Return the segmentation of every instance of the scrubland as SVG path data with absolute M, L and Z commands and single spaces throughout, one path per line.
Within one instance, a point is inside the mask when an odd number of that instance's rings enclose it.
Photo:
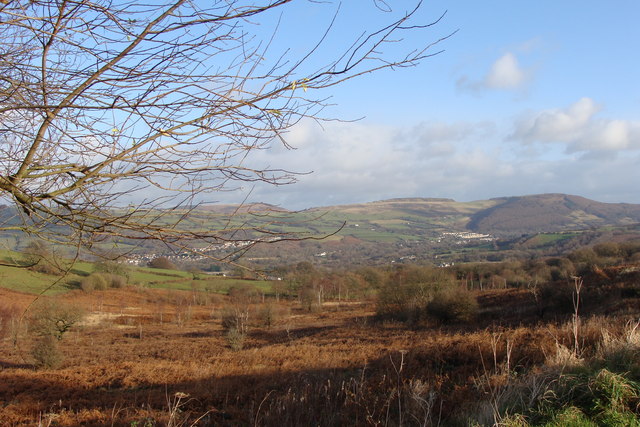
M 278 298 L 260 293 L 219 295 L 196 289 L 190 291 L 126 287 L 88 292 L 77 290 L 42 298 L 23 315 L 35 296 L 0 288 L 0 418 L 2 425 L 115 425 L 119 426 L 258 425 L 272 426 L 409 425 L 638 425 L 640 365 L 640 276 L 636 267 L 614 267 L 586 274 L 579 295 L 581 300 L 575 307 L 576 288 L 567 300 L 529 288 L 454 288 L 478 301 L 474 316 L 454 319 L 427 317 L 408 320 L 381 313 L 380 302 L 373 296 L 308 305 L 295 298 Z M 72 307 L 80 317 L 55 343 L 61 357 L 49 366 L 36 363 L 33 350 L 39 337 L 28 326 L 30 313 L 47 299 L 53 307 Z M 541 307 L 540 297 L 561 299 L 564 306 L 548 301 Z M 578 282 L 565 281 L 569 290 Z

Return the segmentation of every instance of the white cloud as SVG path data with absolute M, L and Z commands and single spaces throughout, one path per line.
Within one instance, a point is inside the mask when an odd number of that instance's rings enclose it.
M 632 140 L 635 139 L 636 145 L 640 140 L 638 133 L 638 125 L 627 121 L 619 120 L 602 120 L 589 124 L 588 129 L 583 136 L 572 143 L 569 148 L 570 151 L 600 151 L 604 150 L 617 151 L 633 148 Z
M 565 145 L 566 152 L 617 151 L 640 148 L 640 122 L 615 119 L 596 118 L 601 109 L 591 98 L 582 98 L 567 108 L 542 111 L 528 114 L 517 122 L 511 138 L 528 144 L 537 143 L 560 143 Z
M 565 142 L 574 139 L 588 123 L 591 118 L 599 110 L 594 101 L 588 98 L 583 98 L 564 110 L 549 110 L 527 115 L 517 123 L 514 138 L 521 139 L 527 142 L 541 141 L 542 142 L 551 142 L 558 141 Z
M 458 193 L 457 189 L 473 187 L 478 175 L 506 176 L 513 172 L 510 165 L 502 164 L 495 152 L 476 146 L 476 140 L 491 137 L 495 140 L 495 126 L 491 123 L 480 122 L 476 123 L 464 122 L 451 123 L 433 122 L 422 122 L 408 129 L 365 123 L 340 123 L 326 124 L 322 130 L 311 121 L 298 124 L 307 129 L 296 131 L 297 135 L 307 135 L 314 143 L 303 142 L 296 150 L 255 152 L 252 161 L 257 165 L 286 165 L 285 169 L 302 171 L 313 170 L 313 174 L 301 175 L 298 184 L 276 188 L 259 185 L 252 193 L 251 200 L 270 201 L 283 206 L 296 208 L 375 200 L 393 197 L 428 195 L 440 197 L 449 197 Z
M 489 90 L 518 90 L 524 88 L 531 78 L 533 74 L 532 70 L 521 66 L 515 54 L 510 51 L 495 60 L 485 75 L 479 79 L 474 79 L 466 75 L 461 76 L 456 83 L 457 89 L 465 91 L 469 91 L 477 93 Z
M 248 200 L 267 202 L 294 209 L 372 201 L 396 197 L 446 197 L 462 201 L 504 196 L 556 192 L 576 194 L 602 201 L 640 202 L 634 186 L 640 180 L 639 155 L 631 152 L 626 156 L 605 155 L 611 151 L 584 151 L 598 149 L 632 148 L 634 142 L 638 146 L 638 126 L 631 122 L 620 120 L 596 120 L 597 104 L 587 97 L 564 109 L 543 111 L 532 115 L 525 121 L 518 122 L 520 137 L 528 145 L 516 146 L 505 141 L 506 132 L 493 123 L 479 122 L 424 122 L 405 128 L 363 122 L 351 123 L 328 123 L 321 128 L 311 121 L 299 123 L 293 133 L 296 150 L 268 150 L 251 153 L 251 164 L 257 167 L 267 165 L 298 171 L 315 171 L 311 174 L 299 176 L 299 183 L 278 187 L 257 184 Z M 218 200 L 230 202 L 229 195 L 241 202 L 243 195 L 219 194 Z M 581 155 L 574 155 L 568 152 L 569 147 L 582 150 Z M 555 145 L 546 144 L 547 140 L 563 142 Z
M 509 52 L 495 61 L 485 79 L 485 83 L 486 87 L 494 89 L 514 89 L 519 87 L 526 81 L 527 75 L 526 71 L 521 68 L 515 55 Z

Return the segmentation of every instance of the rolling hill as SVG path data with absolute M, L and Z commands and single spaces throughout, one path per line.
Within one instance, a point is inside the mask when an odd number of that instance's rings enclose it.
M 459 202 L 449 199 L 416 198 L 384 200 L 370 203 L 316 208 L 314 212 L 327 211 L 331 218 L 344 218 L 347 222 L 346 230 L 353 231 L 354 235 L 362 234 L 353 230 L 354 224 L 376 230 L 380 233 L 386 232 L 413 236 L 417 238 L 435 233 L 450 232 L 471 232 L 489 234 L 500 237 L 518 236 L 523 234 L 580 230 L 610 226 L 621 226 L 640 223 L 640 205 L 620 203 L 604 203 L 591 200 L 579 196 L 560 194 L 544 194 L 538 195 L 499 198 L 469 202 Z
M 640 222 L 640 205 L 617 203 L 602 203 L 577 196 L 561 194 L 545 194 L 539 195 L 494 199 L 496 203 L 493 207 L 479 211 L 472 215 L 467 228 L 475 231 L 500 235 L 563 231 L 614 226 L 627 225 Z
M 527 250 L 526 256 L 545 254 L 551 255 L 605 239 L 607 234 L 616 233 L 616 239 L 640 238 L 640 204 L 604 203 L 573 195 L 559 194 L 541 194 L 464 202 L 441 198 L 397 198 L 366 203 L 321 207 L 295 212 L 262 203 L 256 203 L 242 206 L 207 204 L 183 210 L 168 211 L 162 219 L 170 223 L 175 216 L 187 230 L 234 230 L 231 238 L 253 239 L 254 230 L 261 230 L 263 237 L 284 236 L 291 238 L 276 245 L 271 244 L 259 245 L 246 254 L 244 259 L 267 266 L 309 260 L 329 264 L 349 264 L 384 263 L 408 260 L 426 261 L 502 259 Z M 103 242 L 107 250 L 115 244 L 129 253 L 150 257 L 161 255 L 166 248 L 153 241 L 130 241 L 119 239 Z M 28 239 L 7 232 L 0 235 L 0 239 L 7 249 L 22 250 Z M 198 250 L 209 251 L 216 257 L 226 257 L 225 246 L 203 246 Z M 12 208 L 4 208 L 5 215 Z

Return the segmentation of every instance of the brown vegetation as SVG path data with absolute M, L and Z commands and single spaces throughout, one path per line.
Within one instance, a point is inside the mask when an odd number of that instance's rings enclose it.
M 35 362 L 28 350 L 39 337 L 18 332 L 16 347 L 8 335 L 0 343 L 0 417 L 7 425 L 32 425 L 41 421 L 46 425 L 249 425 L 408 425 L 463 424 L 471 419 L 487 425 L 501 418 L 499 410 L 508 396 L 520 396 L 530 377 L 545 384 L 556 384 L 551 376 L 582 359 L 597 358 L 626 344 L 628 320 L 638 320 L 640 301 L 637 266 L 601 268 L 585 275 L 578 329 L 572 321 L 573 306 L 559 308 L 549 295 L 527 287 L 488 286 L 487 280 L 480 291 L 477 276 L 459 275 L 458 284 L 465 283 L 479 305 L 473 322 L 463 316 L 451 325 L 427 319 L 409 325 L 390 319 L 375 321 L 375 302 L 322 300 L 310 311 L 303 300 L 264 298 L 247 288 L 233 289 L 228 297 L 196 298 L 197 291 L 171 291 L 128 288 L 86 292 L 74 291 L 59 297 L 57 303 L 68 302 L 86 313 L 81 323 L 71 326 L 57 346 L 64 357 L 57 368 L 34 370 Z M 2 291 L 3 296 L 23 309 L 29 301 L 29 296 Z M 410 282 L 409 277 L 425 273 L 410 269 L 396 270 L 392 276 Z M 241 346 L 229 338 L 231 328 L 243 334 Z M 322 280 L 315 278 L 309 289 L 322 289 Z M 295 269 L 298 275 L 311 273 L 303 264 Z

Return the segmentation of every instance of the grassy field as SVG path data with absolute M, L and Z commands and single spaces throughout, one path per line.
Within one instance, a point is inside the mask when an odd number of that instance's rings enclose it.
M 198 289 L 216 293 L 227 293 L 229 289 L 235 286 L 252 286 L 264 293 L 271 293 L 271 281 L 265 281 L 245 280 L 200 274 L 195 278 L 191 272 L 131 266 L 127 267 L 128 279 L 128 285 L 141 288 L 177 290 L 189 290 Z M 69 269 L 69 273 L 65 275 L 44 274 L 25 268 L 0 265 L 0 287 L 30 294 L 39 294 L 44 292 L 48 295 L 54 295 L 80 288 L 80 283 L 83 278 L 89 276 L 95 269 L 95 264 L 88 262 L 76 262 L 71 265 L 64 263 L 63 267 Z M 0 258 L 3 262 L 19 263 L 24 259 L 22 254 L 10 251 L 1 251 Z

